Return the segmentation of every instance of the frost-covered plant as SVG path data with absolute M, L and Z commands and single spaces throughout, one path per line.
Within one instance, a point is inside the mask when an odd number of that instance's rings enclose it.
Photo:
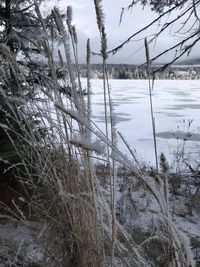
M 106 67 L 107 53 L 106 37 L 102 11 L 101 1 L 94 1 L 102 45 L 100 53 L 103 59 L 103 82 L 105 113 L 106 133 L 103 133 L 91 118 L 89 97 L 85 100 L 83 94 L 77 94 L 77 88 L 81 93 L 81 84 L 78 67 L 77 44 L 77 38 L 72 23 L 72 10 L 68 7 L 66 28 L 59 11 L 56 7 L 52 13 L 55 28 L 59 33 L 64 49 L 64 56 L 69 77 L 69 83 L 71 87 L 71 95 L 61 93 L 53 57 L 43 17 L 36 1 L 35 8 L 44 34 L 40 44 L 47 59 L 50 72 L 49 76 L 41 77 L 42 81 L 41 91 L 37 93 L 43 100 L 42 104 L 36 99 L 27 102 L 24 109 L 16 110 L 18 117 L 23 119 L 27 127 L 23 123 L 19 123 L 23 134 L 19 136 L 20 145 L 26 139 L 26 146 L 22 145 L 19 149 L 15 146 L 17 152 L 25 169 L 24 174 L 32 190 L 31 200 L 28 204 L 32 212 L 31 219 L 36 221 L 41 226 L 40 239 L 46 246 L 42 264 L 46 266 L 106 266 L 149 266 L 152 261 L 145 252 L 144 245 L 155 239 L 159 240 L 159 244 L 167 244 L 171 250 L 173 255 L 171 262 L 175 262 L 179 266 L 189 266 L 192 262 L 189 245 L 186 237 L 182 235 L 173 222 L 169 213 L 163 182 L 159 176 L 151 177 L 144 173 L 129 147 L 134 161 L 128 159 L 117 147 L 114 114 Z M 134 234 L 125 227 L 122 220 L 118 220 L 116 214 L 116 205 L 117 191 L 116 180 L 117 176 L 116 167 L 119 162 L 139 182 L 157 204 L 158 210 L 147 211 L 153 214 L 156 231 L 148 238 L 138 245 L 134 238 Z M 95 166 L 92 159 L 95 155 L 106 164 L 108 180 L 110 185 L 109 189 L 106 193 L 95 172 Z M 34 135 L 31 121 L 24 116 L 33 110 L 37 112 L 37 117 L 47 131 L 44 139 L 40 143 Z M 91 92 L 89 80 L 90 46 L 88 41 L 87 50 L 88 78 L 87 91 Z M 75 61 L 76 73 L 72 70 L 70 46 L 74 46 L 73 57 Z M 31 221 L 27 220 L 22 211 L 21 218 L 27 225 L 31 225 Z M 131 203 L 137 206 L 138 201 L 133 201 L 130 191 L 128 196 Z M 13 65 L 13 73 L 17 73 L 17 65 Z M 17 82 L 22 78 L 19 74 L 15 76 Z M 110 116 L 111 126 L 107 123 Z M 166 163 L 162 157 L 162 164 Z

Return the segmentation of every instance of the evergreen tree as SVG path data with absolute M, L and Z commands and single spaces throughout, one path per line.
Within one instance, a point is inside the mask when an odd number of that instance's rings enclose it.
M 39 40 L 43 37 L 42 28 L 35 11 L 34 1 L 28 0 L 24 1 L 20 0 L 4 0 L 0 2 L 0 46 L 1 62 L 0 75 L 1 79 L 0 88 L 0 177 L 4 176 L 5 170 L 12 164 L 19 162 L 19 158 L 16 152 L 16 147 L 19 140 L 19 136 L 23 135 L 22 128 L 25 127 L 23 119 L 18 110 L 22 111 L 25 105 L 24 103 L 30 100 L 30 98 L 34 96 L 35 85 L 34 80 L 37 81 L 37 88 L 39 79 L 33 71 L 40 66 L 34 60 L 34 65 L 33 63 L 34 55 L 41 54 L 41 50 Z M 34 114 L 28 114 L 24 113 L 30 120 L 33 127 L 37 127 L 38 121 L 34 119 Z
M 39 24 L 37 16 L 35 12 L 34 1 L 32 0 L 0 0 L 0 19 L 1 33 L 0 31 L 1 42 L 6 44 L 10 48 L 12 52 L 16 54 L 21 51 L 27 56 L 29 56 L 30 52 L 39 52 L 38 47 L 37 41 L 41 36 L 42 33 L 40 24 Z
M 186 2 L 189 2 L 186 0 L 181 0 L 183 1 L 177 0 L 161 0 L 163 1 L 157 0 L 135 0 L 128 6 L 131 7 L 137 3 L 141 3 L 143 6 L 150 5 L 153 11 L 160 13 L 164 12 L 164 10 L 167 6 L 167 8 L 174 6 L 178 6 L 179 8 L 183 6 Z

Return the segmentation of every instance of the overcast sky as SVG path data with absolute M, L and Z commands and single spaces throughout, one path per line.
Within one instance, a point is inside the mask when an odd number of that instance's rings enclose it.
M 139 5 L 133 7 L 132 11 L 128 11 L 124 13 L 123 20 L 119 27 L 119 21 L 122 7 L 126 7 L 130 4 L 131 0 L 103 0 L 102 3 L 105 16 L 105 21 L 108 43 L 108 49 L 112 49 L 128 38 L 131 35 L 138 30 L 145 26 L 158 16 L 148 7 L 143 8 Z M 93 0 L 59 0 L 55 1 L 51 0 L 47 2 L 52 8 L 55 4 L 62 10 L 66 9 L 67 5 L 71 5 L 73 8 L 73 20 L 76 27 L 79 39 L 79 58 L 81 63 L 85 63 L 85 50 L 87 38 L 90 38 L 91 42 L 92 51 L 99 52 L 100 48 L 99 34 L 97 26 Z M 144 38 L 156 33 L 159 25 L 155 25 L 149 29 L 149 30 L 138 36 L 115 55 L 109 55 L 109 63 L 121 63 L 136 64 L 144 62 L 144 47 L 143 49 Z M 156 44 L 151 46 L 150 49 L 151 56 L 153 56 L 167 48 L 174 43 L 177 38 L 170 36 L 169 32 L 166 32 L 159 37 Z M 169 60 L 170 54 L 160 60 L 163 62 Z M 97 57 L 93 57 L 93 63 L 102 61 Z M 200 49 L 198 46 L 190 56 L 195 57 L 195 52 Z M 164 21 L 160 23 L 166 22 Z

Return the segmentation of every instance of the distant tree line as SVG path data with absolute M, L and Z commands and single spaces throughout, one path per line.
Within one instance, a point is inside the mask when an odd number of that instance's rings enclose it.
M 152 74 L 152 78 L 155 77 L 155 79 L 169 79 L 173 80 L 180 79 L 192 79 L 192 80 L 196 79 L 200 79 L 200 66 L 172 66 L 168 68 L 161 72 L 155 72 L 156 68 L 158 68 L 158 66 L 152 66 L 151 69 Z M 148 76 L 146 67 L 143 67 L 139 68 L 135 65 L 117 64 L 108 64 L 107 67 L 108 73 L 108 77 L 111 79 L 148 79 Z M 101 79 L 103 78 L 102 67 L 100 64 L 93 64 L 91 67 L 91 77 L 94 79 Z M 81 76 L 86 78 L 87 70 L 87 66 L 83 64 L 80 67 Z

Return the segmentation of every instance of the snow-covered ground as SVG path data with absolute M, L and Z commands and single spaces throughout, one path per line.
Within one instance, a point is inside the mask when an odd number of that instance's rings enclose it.
M 200 84 L 198 80 L 157 80 L 154 85 L 153 92 L 153 103 L 155 122 L 156 126 L 158 154 L 164 152 L 170 162 L 175 158 L 174 153 L 177 149 L 181 150 L 183 143 L 184 136 L 189 132 L 193 134 L 185 144 L 185 152 L 189 152 L 193 154 L 198 152 L 200 145 L 199 141 L 200 123 L 200 114 L 198 111 L 200 108 Z M 154 164 L 154 151 L 150 111 L 148 80 L 109 80 L 114 107 L 117 125 L 117 130 L 121 132 L 128 142 L 131 147 L 136 149 L 138 158 Z M 95 122 L 99 125 L 101 129 L 105 129 L 104 120 L 103 80 L 92 80 L 92 115 Z M 118 144 L 123 151 L 128 153 L 120 138 Z M 83 78 L 83 86 L 87 83 Z M 188 131 L 189 124 L 192 119 L 192 123 Z

